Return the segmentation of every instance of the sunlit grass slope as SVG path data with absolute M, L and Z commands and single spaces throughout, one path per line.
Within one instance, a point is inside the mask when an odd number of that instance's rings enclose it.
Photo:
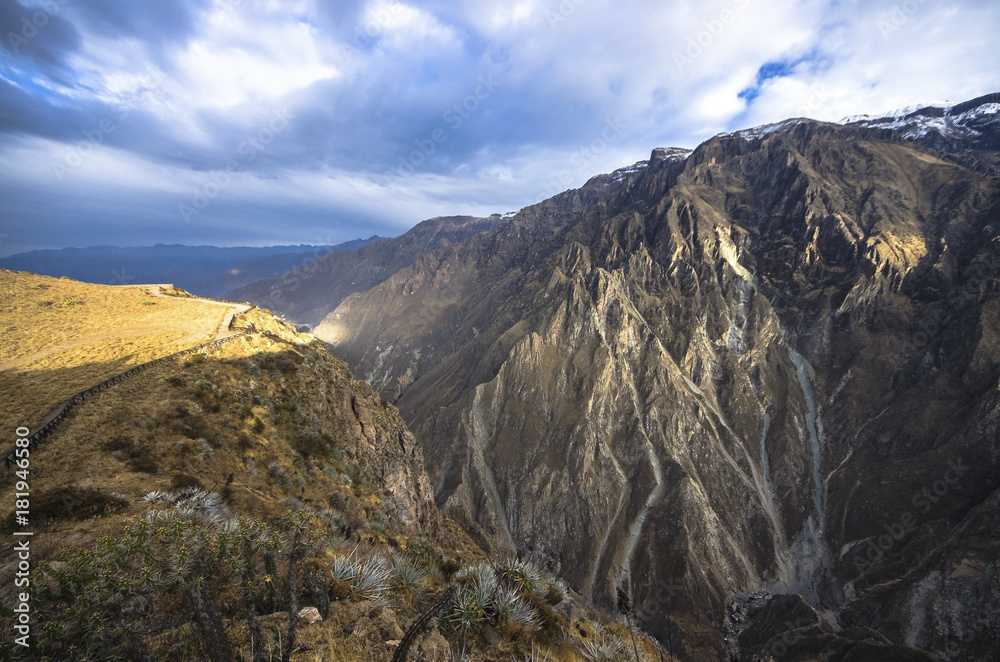
M 227 309 L 223 306 L 181 298 L 153 296 L 146 286 L 105 286 L 0 269 L 0 399 L 5 404 L 0 411 L 0 430 L 11 430 L 20 426 L 35 428 L 50 410 L 73 395 L 135 365 L 211 340 Z

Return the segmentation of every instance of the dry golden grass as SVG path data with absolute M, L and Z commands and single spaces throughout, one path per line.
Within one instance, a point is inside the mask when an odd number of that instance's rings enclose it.
M 0 270 L 0 318 L 4 332 L 0 336 L 0 393 L 4 406 L 0 413 L 0 430 L 11 430 L 20 426 L 35 428 L 50 410 L 73 395 L 131 367 L 205 342 L 213 337 L 227 309 L 223 306 L 173 297 L 153 297 L 144 286 L 117 287 L 89 284 L 19 272 Z

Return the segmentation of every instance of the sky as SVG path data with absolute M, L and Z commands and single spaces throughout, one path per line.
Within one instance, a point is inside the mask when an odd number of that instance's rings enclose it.
M 1000 4 L 993 0 L 690 0 L 155 0 L 0 0 L 0 256 L 41 248 L 168 243 L 220 245 L 331 244 L 360 237 L 399 235 L 424 218 L 512 212 L 585 182 L 591 177 L 647 158 L 654 147 L 694 147 L 715 134 L 800 116 L 829 121 L 919 104 L 959 102 L 1000 90 Z

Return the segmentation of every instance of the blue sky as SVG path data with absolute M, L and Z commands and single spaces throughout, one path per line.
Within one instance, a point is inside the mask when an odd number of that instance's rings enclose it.
M 717 133 L 802 115 L 829 121 L 921 103 L 959 101 L 1000 90 L 999 3 L 988 1 L 731 0 L 695 1 L 609 0 L 350 0 L 333 3 L 316 0 L 0 0 L 0 256 L 35 248 L 166 243 L 233 245 L 333 243 L 373 234 L 394 235 L 431 216 L 515 211 L 598 174 L 644 159 L 657 146 L 691 147 Z

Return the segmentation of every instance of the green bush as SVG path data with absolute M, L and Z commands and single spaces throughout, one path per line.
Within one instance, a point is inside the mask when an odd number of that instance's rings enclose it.
M 194 353 L 184 362 L 184 367 L 190 367 L 194 365 L 198 365 L 202 363 L 206 360 L 206 355 L 199 353 Z
M 281 601 L 290 613 L 298 613 L 300 566 L 316 537 L 310 531 L 311 516 L 303 512 L 290 513 L 277 520 L 283 535 L 255 519 L 232 519 L 218 494 L 191 489 L 176 493 L 149 493 L 145 501 L 166 505 L 168 509 L 155 511 L 117 536 L 102 538 L 93 549 L 64 552 L 60 563 L 38 563 L 36 588 L 32 596 L 36 659 L 122 662 L 136 660 L 173 659 L 181 648 L 213 662 L 232 661 L 238 644 L 249 644 L 252 662 L 265 661 L 271 645 L 264 637 L 258 616 L 273 612 L 278 605 L 277 590 L 286 592 Z M 287 661 L 296 643 L 297 619 L 292 618 L 276 638 L 281 641 L 281 658 Z M 285 559 L 284 585 L 279 587 L 278 554 Z M 226 607 L 220 597 L 231 594 L 236 586 L 240 597 Z M 249 641 L 233 641 L 243 635 Z

